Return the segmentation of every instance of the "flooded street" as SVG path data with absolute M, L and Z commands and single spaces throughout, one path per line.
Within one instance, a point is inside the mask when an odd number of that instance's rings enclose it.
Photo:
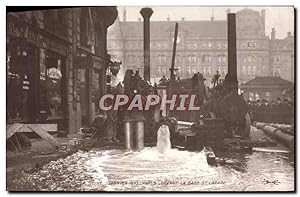
M 158 153 L 155 147 L 148 147 L 139 152 L 121 150 L 93 150 L 85 152 L 80 151 L 64 159 L 53 161 L 46 165 L 40 170 L 31 174 L 24 174 L 20 179 L 14 180 L 14 183 L 24 190 L 61 191 L 153 191 L 289 191 L 294 189 L 294 170 L 292 161 L 288 154 L 284 153 L 276 153 L 254 152 L 250 154 L 241 154 L 240 152 L 236 158 L 227 159 L 226 164 L 215 166 L 208 166 L 204 151 L 196 152 L 180 151 L 176 149 L 172 149 L 164 155 Z

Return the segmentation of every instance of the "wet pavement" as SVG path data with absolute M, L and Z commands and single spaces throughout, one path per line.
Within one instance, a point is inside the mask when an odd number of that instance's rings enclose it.
M 66 158 L 51 162 L 45 165 L 39 170 L 33 173 L 22 173 L 19 178 L 9 181 L 10 191 L 74 191 L 290 191 L 294 190 L 294 168 L 293 155 L 286 153 L 253 152 L 249 154 L 241 153 L 233 153 L 229 158 L 224 158 L 225 162 L 219 165 L 211 166 L 207 164 L 204 152 L 198 152 L 180 151 L 174 148 L 164 155 L 158 153 L 155 147 L 148 147 L 139 152 L 120 150 L 116 149 L 108 150 L 100 150 L 95 149 L 88 151 L 80 151 Z

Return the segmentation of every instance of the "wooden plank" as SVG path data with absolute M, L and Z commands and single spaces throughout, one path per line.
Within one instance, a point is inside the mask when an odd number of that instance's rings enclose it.
M 35 124 L 31 124 L 33 125 L 29 125 L 28 128 L 29 128 L 34 132 L 40 136 L 40 137 L 44 139 L 51 145 L 55 148 L 59 148 L 60 146 L 59 142 L 57 140 L 44 130 L 43 129 L 43 128 L 39 126 L 41 125 Z
M 23 127 L 18 130 L 17 132 L 23 132 L 25 133 L 29 132 L 33 132 L 32 131 L 29 127 L 29 126 L 34 125 L 38 125 L 44 130 L 48 132 L 56 132 L 58 131 L 57 126 L 57 124 L 25 124 L 27 125 Z M 7 128 L 10 128 L 13 124 L 8 124 Z M 17 123 L 13 123 L 15 124 Z
M 253 147 L 253 151 L 260 152 L 267 152 L 282 153 L 287 153 L 291 152 L 286 148 L 282 147 Z
M 24 124 L 19 123 L 15 123 L 10 126 L 8 126 L 6 134 L 6 140 L 7 140 L 17 132 L 18 132 L 18 130 L 22 128 L 24 125 Z

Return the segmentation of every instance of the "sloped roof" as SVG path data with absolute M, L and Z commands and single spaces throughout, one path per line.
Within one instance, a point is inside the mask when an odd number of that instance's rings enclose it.
M 227 37 L 227 21 L 150 21 L 150 32 L 151 38 L 169 37 L 172 31 L 173 33 L 175 28 L 175 23 L 178 22 L 178 32 L 184 32 L 188 34 L 188 36 L 197 37 Z M 143 21 L 129 21 L 127 22 L 120 22 L 121 30 L 124 38 L 143 38 Z
M 254 85 L 285 85 L 290 86 L 288 85 L 293 85 L 293 83 L 287 80 L 283 79 L 279 77 L 273 77 L 266 76 L 262 77 L 256 77 L 253 79 L 249 81 L 244 84 L 241 85 L 241 87 L 245 86 Z

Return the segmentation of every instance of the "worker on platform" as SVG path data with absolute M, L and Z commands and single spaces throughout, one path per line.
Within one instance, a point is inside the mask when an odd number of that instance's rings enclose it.
M 217 70 L 215 75 L 214 76 L 212 80 L 213 86 L 214 87 L 219 84 L 219 77 L 222 75 L 220 75 L 218 70 Z

